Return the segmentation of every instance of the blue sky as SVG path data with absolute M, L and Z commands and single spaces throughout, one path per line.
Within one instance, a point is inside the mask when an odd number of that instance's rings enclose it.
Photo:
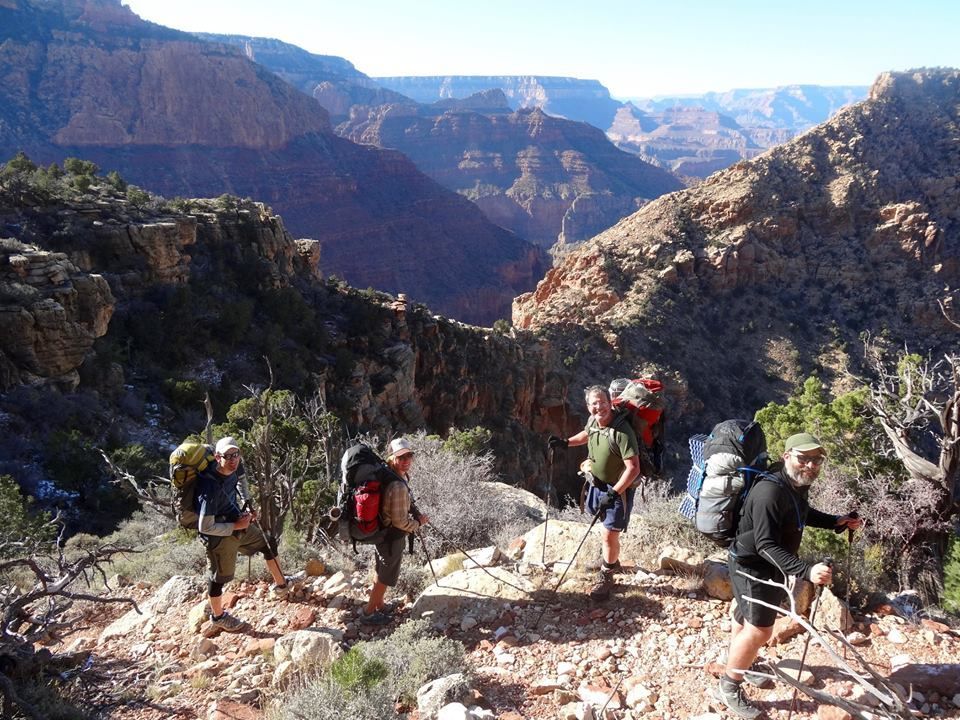
M 960 3 L 934 0 L 903 2 L 847 0 L 792 2 L 745 0 L 608 1 L 594 5 L 580 0 L 485 0 L 468 4 L 454 0 L 363 0 L 358 2 L 302 0 L 124 0 L 142 18 L 182 30 L 244 34 L 279 38 L 315 53 L 343 56 L 368 75 L 539 74 L 598 79 L 620 98 L 666 94 L 685 94 L 805 83 L 825 85 L 868 85 L 883 71 L 939 66 L 960 67 L 960 46 L 955 33 L 960 24 Z

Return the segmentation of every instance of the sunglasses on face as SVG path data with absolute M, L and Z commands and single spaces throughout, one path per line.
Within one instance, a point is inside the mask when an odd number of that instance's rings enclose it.
M 826 459 L 825 456 L 811 456 L 796 452 L 792 452 L 793 456 L 798 463 L 802 465 L 811 465 L 817 467 L 821 466 Z
M 226 453 L 221 456 L 228 461 L 238 460 L 240 456 L 240 451 L 234 451 L 232 452 Z

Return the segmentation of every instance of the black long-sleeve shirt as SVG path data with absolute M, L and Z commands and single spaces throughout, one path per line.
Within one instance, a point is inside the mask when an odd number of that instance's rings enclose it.
M 806 525 L 833 530 L 839 516 L 825 513 L 810 507 L 808 501 L 808 488 L 794 488 L 782 470 L 769 475 L 771 479 L 760 476 L 748 494 L 741 512 L 736 540 L 732 548 L 739 563 L 749 567 L 766 567 L 771 571 L 778 568 L 787 575 L 795 575 L 809 579 L 810 564 L 801 560 L 797 554 L 802 539 L 803 529 Z

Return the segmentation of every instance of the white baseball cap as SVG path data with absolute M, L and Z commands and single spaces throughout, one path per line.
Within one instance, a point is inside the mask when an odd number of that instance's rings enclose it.
M 231 449 L 241 449 L 232 436 L 227 436 L 220 439 L 216 444 L 215 449 L 215 454 L 222 455 Z
M 413 450 L 408 440 L 404 438 L 397 438 L 392 440 L 389 446 L 389 457 L 399 457 L 408 454 L 412 454 Z

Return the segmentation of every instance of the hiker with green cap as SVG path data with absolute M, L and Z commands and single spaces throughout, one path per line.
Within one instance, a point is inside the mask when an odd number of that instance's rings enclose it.
M 856 516 L 827 514 L 809 506 L 808 493 L 827 459 L 827 453 L 819 441 L 809 433 L 797 433 L 786 439 L 782 460 L 759 477 L 747 495 L 741 511 L 736 537 L 728 552 L 728 567 L 737 604 L 725 672 L 714 694 L 735 716 L 754 719 L 762 712 L 743 695 L 742 680 L 762 687 L 767 679 L 749 672 L 760 649 L 771 637 L 778 611 L 746 600 L 753 597 L 777 608 L 787 601 L 785 589 L 761 581 L 786 582 L 786 576 L 802 577 L 818 585 L 830 585 L 832 578 L 832 568 L 824 563 L 806 563 L 797 556 L 805 525 L 839 531 L 860 528 L 861 522 Z

